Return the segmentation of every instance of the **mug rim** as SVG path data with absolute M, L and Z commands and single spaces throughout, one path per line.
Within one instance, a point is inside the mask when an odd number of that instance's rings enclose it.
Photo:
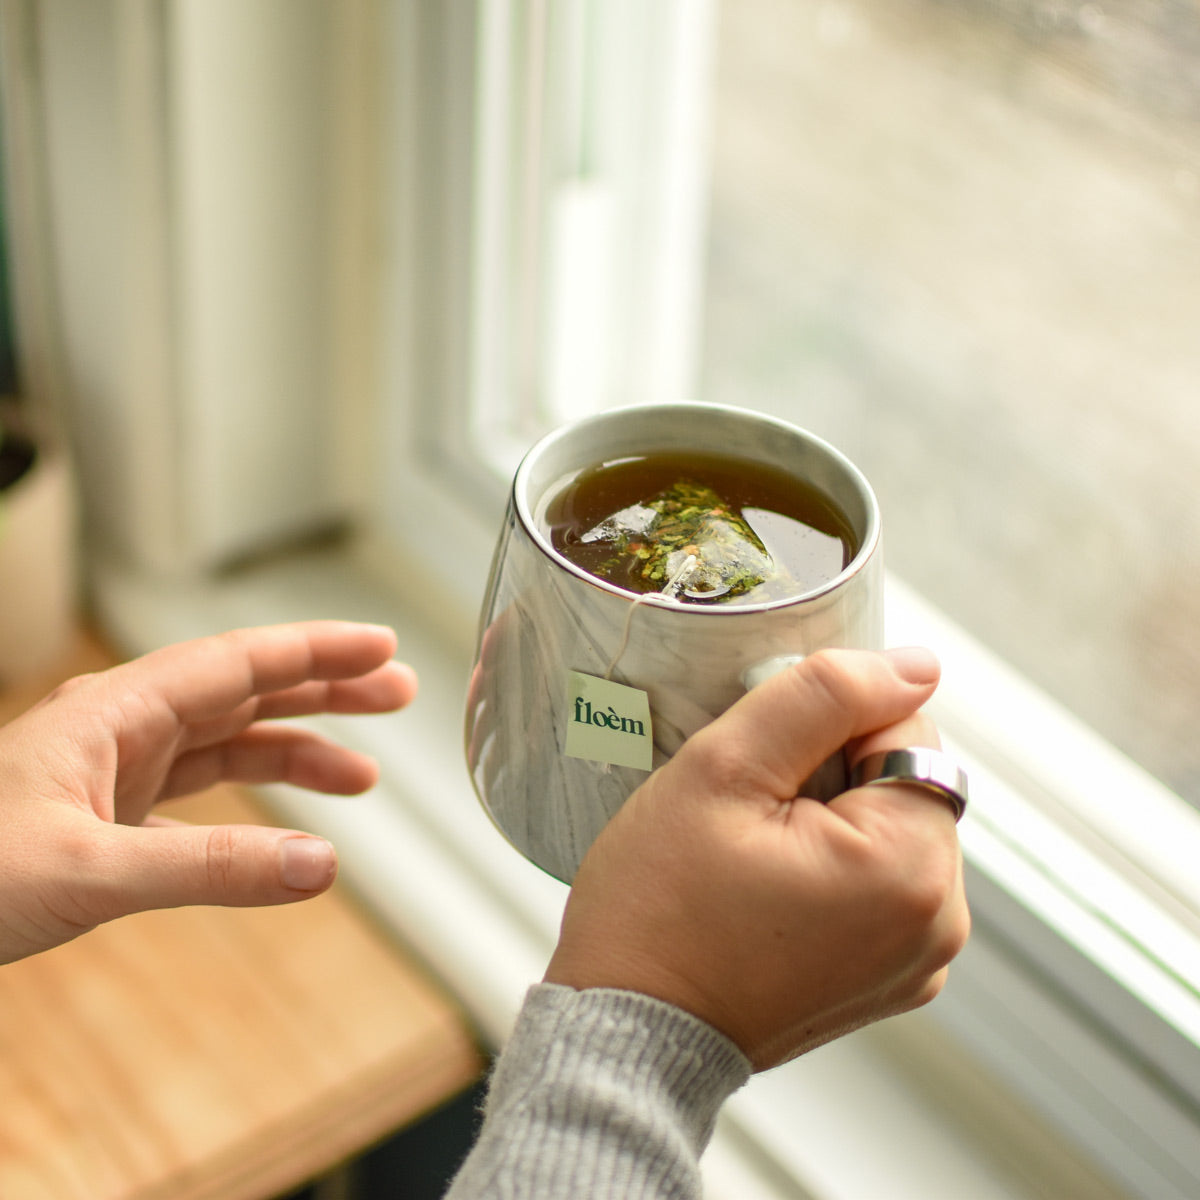
M 630 603 L 646 603 L 685 615 L 723 618 L 785 609 L 810 603 L 845 586 L 852 578 L 862 572 L 875 553 L 881 539 L 881 520 L 877 496 L 863 472 L 841 451 L 821 437 L 786 420 L 756 410 L 733 405 L 691 401 L 621 406 L 562 424 L 546 433 L 527 450 L 514 475 L 510 492 L 511 508 L 533 544 L 557 566 L 585 583 Z M 553 445 L 592 426 L 608 423 L 622 414 L 669 410 L 716 413 L 773 425 L 791 437 L 798 436 L 835 462 L 865 499 L 866 527 L 856 554 L 837 575 L 817 587 L 787 598 L 746 604 L 710 605 L 691 604 L 657 593 L 638 594 L 598 578 L 559 553 L 542 532 L 527 497 L 529 475 L 538 461 Z

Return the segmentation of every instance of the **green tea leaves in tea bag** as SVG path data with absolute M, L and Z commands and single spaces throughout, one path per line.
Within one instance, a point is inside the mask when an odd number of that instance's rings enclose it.
M 610 545 L 613 553 L 592 572 L 621 586 L 696 601 L 713 601 L 740 595 L 764 583 L 777 573 L 771 557 L 753 529 L 711 488 L 685 479 L 600 521 L 581 536 L 582 543 Z
M 690 452 L 652 453 L 596 463 L 563 480 L 538 517 L 555 553 L 576 569 L 622 590 L 702 606 L 743 606 L 784 602 L 830 583 L 850 562 L 858 549 L 848 520 L 815 486 L 778 466 L 756 461 Z

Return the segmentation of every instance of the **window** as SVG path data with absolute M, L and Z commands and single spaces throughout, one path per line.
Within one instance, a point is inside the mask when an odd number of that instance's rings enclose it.
M 1200 17 L 1192 5 L 1128 0 L 1046 6 L 1008 0 L 979 3 L 753 0 L 722 6 L 714 106 L 703 396 L 772 409 L 823 431 L 858 461 L 878 488 L 887 518 L 888 562 L 907 582 L 1191 803 L 1200 807 L 1200 744 L 1192 728 L 1200 706 L 1200 490 L 1200 418 L 1194 401 L 1200 350 L 1193 326 L 1200 262 L 1197 231 Z

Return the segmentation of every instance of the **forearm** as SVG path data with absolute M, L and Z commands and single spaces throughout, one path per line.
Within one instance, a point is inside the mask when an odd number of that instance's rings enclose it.
M 749 1063 L 731 1042 L 702 1022 L 666 1004 L 638 994 L 605 989 L 581 991 L 545 984 L 530 990 L 511 1038 L 491 1078 L 481 1135 L 446 1199 L 467 1200 L 478 1196 L 551 1200 L 619 1198 L 687 1198 L 700 1196 L 699 1157 L 708 1142 L 721 1104 L 749 1077 Z

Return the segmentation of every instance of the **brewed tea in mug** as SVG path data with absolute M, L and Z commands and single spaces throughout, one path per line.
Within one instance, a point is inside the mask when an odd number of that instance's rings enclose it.
M 504 836 L 527 858 L 569 883 L 591 842 L 632 791 L 691 736 L 762 679 L 818 649 L 831 646 L 882 647 L 882 561 L 878 507 L 868 482 L 853 464 L 825 441 L 774 417 L 730 406 L 679 403 L 614 410 L 555 430 L 531 449 L 516 472 L 484 602 L 466 717 L 467 760 L 480 801 Z M 843 781 L 826 778 L 813 783 L 833 795 Z
M 723 454 L 642 454 L 586 467 L 550 498 L 538 522 L 561 557 L 631 593 L 672 597 L 682 603 L 723 605 L 763 603 L 808 593 L 835 579 L 855 556 L 856 544 L 853 528 L 831 499 L 804 480 L 775 467 Z

